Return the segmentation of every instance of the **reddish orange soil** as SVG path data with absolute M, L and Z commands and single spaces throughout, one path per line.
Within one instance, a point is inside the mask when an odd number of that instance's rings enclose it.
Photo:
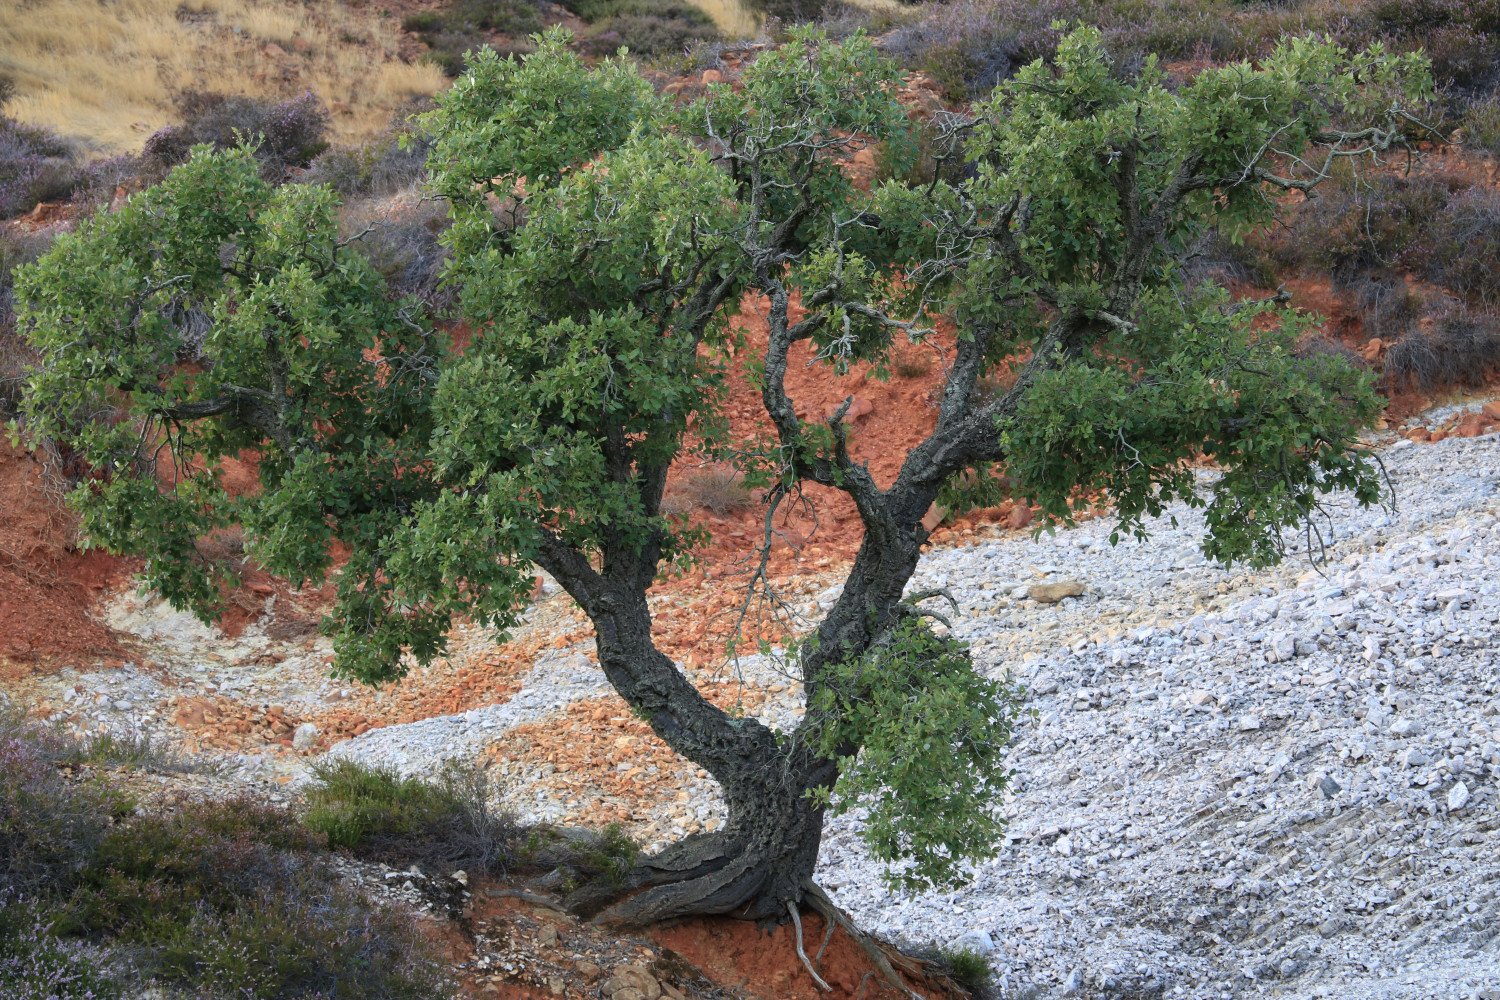
M 766 932 L 753 923 L 727 918 L 701 918 L 654 930 L 651 938 L 703 972 L 715 983 L 748 991 L 752 996 L 768 1000 L 887 1000 L 901 995 L 876 971 L 868 954 L 841 928 L 837 928 L 817 969 L 833 992 L 819 991 L 796 953 L 796 929 L 788 923 Z M 802 916 L 804 951 L 811 957 L 817 953 L 826 929 L 820 915 L 809 913 Z M 964 996 L 938 981 L 909 979 L 908 985 L 933 999 Z
M 0 575 L 0 679 L 14 680 L 55 663 L 115 658 L 122 652 L 111 629 L 89 614 L 99 593 L 129 577 L 134 564 L 97 552 L 78 549 L 75 518 L 60 504 L 61 492 L 50 483 L 39 460 L 0 441 Z

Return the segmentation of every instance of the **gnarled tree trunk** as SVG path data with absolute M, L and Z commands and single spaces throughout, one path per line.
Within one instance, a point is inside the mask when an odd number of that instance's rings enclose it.
M 617 692 L 675 752 L 706 769 L 722 788 L 729 814 L 722 830 L 690 836 L 641 861 L 620 885 L 591 884 L 576 891 L 568 899 L 569 908 L 605 922 L 638 925 L 690 915 L 718 914 L 756 920 L 785 920 L 789 905 L 800 905 L 812 880 L 823 832 L 824 808 L 811 792 L 832 787 L 838 776 L 837 763 L 816 755 L 810 719 L 793 734 L 780 736 L 755 719 L 731 716 L 707 700 L 652 640 L 650 613 L 642 587 L 578 587 L 574 594 L 594 622 L 600 666 Z M 819 643 L 801 662 L 809 695 L 822 683 L 828 665 L 863 653 L 893 618 L 894 609 L 916 566 L 925 533 L 914 523 L 896 538 L 867 535 L 841 596 L 819 627 Z

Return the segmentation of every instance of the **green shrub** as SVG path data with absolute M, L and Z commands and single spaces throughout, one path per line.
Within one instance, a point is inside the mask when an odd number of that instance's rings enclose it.
M 419 34 L 433 32 L 437 30 L 442 26 L 443 20 L 438 12 L 429 10 L 414 13 L 403 19 L 402 26 L 405 31 Z
M 1466 111 L 1462 122 L 1464 147 L 1468 150 L 1492 157 L 1500 157 L 1500 96 L 1491 96 L 1485 100 L 1472 103 Z
M 939 953 L 939 963 L 953 980 L 972 993 L 981 993 L 990 986 L 993 974 L 989 961 L 985 956 L 969 948 L 941 949 Z
M 578 848 L 574 861 L 583 878 L 587 880 L 599 879 L 614 887 L 622 886 L 634 867 L 640 855 L 640 848 L 619 823 L 611 823 L 596 835 L 584 841 Z
M 314 766 L 317 784 L 308 791 L 304 825 L 327 838 L 329 845 L 384 860 L 432 865 L 451 870 L 490 872 L 505 870 L 514 855 L 519 830 L 511 818 L 491 810 L 489 781 L 482 770 L 450 763 L 435 782 L 400 777 L 395 772 L 343 760 Z
M 0 891 L 0 996 L 10 1000 L 113 1000 L 124 995 L 120 983 L 102 967 L 97 955 L 79 942 L 66 940 L 56 933 L 52 919 L 44 908 L 31 901 L 19 899 Z

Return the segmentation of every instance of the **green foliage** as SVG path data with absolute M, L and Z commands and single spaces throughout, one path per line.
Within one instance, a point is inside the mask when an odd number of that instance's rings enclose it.
M 327 866 L 323 842 L 287 812 L 247 798 L 183 805 L 171 814 L 143 813 L 99 784 L 65 776 L 59 765 L 92 762 L 102 752 L 51 729 L 0 716 L 0 993 L 9 998 L 135 997 L 151 984 L 199 997 L 311 998 L 434 1000 L 449 993 L 438 963 L 428 954 L 414 927 L 402 915 L 377 909 Z
M 1002 308 L 1016 335 L 998 338 L 998 351 L 1046 351 L 1058 361 L 1037 377 L 1001 429 L 1015 490 L 1040 505 L 1048 520 L 1067 522 L 1079 494 L 1101 489 L 1116 509 L 1120 534 L 1145 537 L 1146 523 L 1175 498 L 1206 505 L 1210 531 L 1204 549 L 1215 558 L 1263 564 L 1281 555 L 1283 530 L 1305 523 L 1324 494 L 1349 489 L 1362 504 L 1378 500 L 1379 477 L 1355 446 L 1354 433 L 1379 410 L 1369 379 L 1335 358 L 1298 359 L 1289 347 L 1309 321 L 1289 310 L 1233 307 L 1214 289 L 1181 295 L 1178 259 L 1212 225 L 1233 238 L 1272 217 L 1276 202 L 1259 183 L 1237 183 L 1273 136 L 1286 155 L 1298 155 L 1336 126 L 1335 115 L 1378 116 L 1381 103 L 1421 98 L 1429 85 L 1420 61 L 1294 39 L 1255 68 L 1241 64 L 1206 70 L 1181 90 L 1169 89 L 1152 61 L 1130 80 L 1112 74 L 1097 32 L 1081 28 L 1060 42 L 1055 65 L 1032 64 L 999 90 L 986 108 L 969 152 L 978 170 L 975 199 L 996 209 L 1025 201 L 1029 224 L 986 281 L 973 280 L 959 294 L 960 308 L 993 315 L 999 298 L 1036 289 L 1088 331 L 1089 347 L 1057 337 L 1058 327 Z M 1176 184 L 1190 188 L 1159 239 L 1128 264 L 1115 256 L 1127 233 Z M 1203 455 L 1223 465 L 1225 474 L 1204 490 L 1183 461 Z M 1139 290 L 1129 318 L 1108 312 L 1123 283 Z M 1125 157 L 1133 170 L 1131 193 L 1122 198 L 1116 172 Z
M 11 1000 L 114 1000 L 128 995 L 118 977 L 107 972 L 98 956 L 76 942 L 67 940 L 56 933 L 54 919 L 45 908 L 30 900 L 19 900 L 0 890 L 0 994 Z
M 982 954 L 967 948 L 943 949 L 939 952 L 939 961 L 952 979 L 971 992 L 977 994 L 989 987 L 993 980 L 993 971 L 987 958 Z
M 888 863 L 887 877 L 892 886 L 917 891 L 966 881 L 966 864 L 991 857 L 1003 836 L 1004 822 L 997 811 L 1010 776 L 1003 758 L 1020 707 L 1021 691 L 1008 683 L 991 681 L 975 671 L 965 644 L 936 634 L 923 617 L 911 612 L 866 656 L 837 666 L 808 703 L 820 756 L 840 759 L 840 777 L 833 789 L 820 792 L 839 813 L 860 807 L 866 811 L 865 835 L 874 856 Z
M 309 788 L 303 826 L 326 838 L 330 846 L 389 861 L 435 865 L 451 870 L 493 872 L 505 870 L 517 849 L 518 829 L 509 817 L 493 812 L 489 800 L 491 791 L 482 771 L 449 763 L 433 781 L 404 778 L 389 770 L 367 767 L 345 760 L 315 765 L 316 784 Z
M 584 879 L 601 879 L 612 886 L 619 887 L 624 885 L 640 854 L 640 847 L 618 823 L 611 823 L 602 830 L 578 844 L 572 853 L 571 860 Z

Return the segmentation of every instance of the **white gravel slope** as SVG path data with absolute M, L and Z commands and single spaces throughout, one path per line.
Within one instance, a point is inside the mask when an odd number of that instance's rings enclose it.
M 990 957 L 1005 997 L 1158 997 L 1500 998 L 1500 642 L 1500 436 L 1417 446 L 1401 441 L 1383 451 L 1397 494 L 1397 512 L 1337 510 L 1328 562 L 1319 574 L 1302 555 L 1271 571 L 1220 570 L 1197 553 L 1202 520 L 1182 510 L 1147 543 L 1110 547 L 1105 519 L 1034 541 L 1020 538 L 930 553 L 912 587 L 946 586 L 969 612 L 958 628 L 992 674 L 1010 668 L 1030 686 L 1038 720 L 1025 722 L 1011 754 L 1017 772 L 1009 844 L 964 890 L 913 898 L 891 896 L 859 844 L 854 816 L 834 821 L 823 850 L 820 877 L 867 927 L 916 944 L 994 943 Z M 1079 578 L 1090 590 L 1083 598 L 1043 607 L 1018 595 L 1043 576 Z

